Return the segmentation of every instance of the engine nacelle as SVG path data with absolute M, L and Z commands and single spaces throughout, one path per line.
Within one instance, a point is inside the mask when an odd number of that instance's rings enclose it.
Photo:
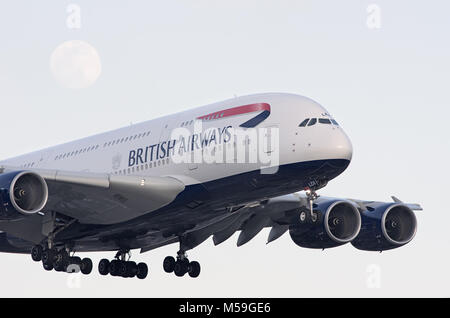
M 15 171 L 0 175 L 0 220 L 13 220 L 22 218 L 39 212 L 43 209 L 47 202 L 48 196 L 48 188 L 44 179 L 39 175 L 33 172 L 27 171 Z
M 352 241 L 352 245 L 361 250 L 374 251 L 381 251 L 396 248 L 406 244 L 412 240 L 415 235 L 417 228 L 417 222 L 416 217 L 413 211 L 405 205 L 401 203 L 384 203 L 374 207 L 368 207 L 362 214 L 362 226 L 359 235 Z
M 318 221 L 314 223 L 310 222 L 299 222 L 290 226 L 289 232 L 292 239 L 298 246 L 309 248 L 327 248 L 339 246 L 352 241 L 359 233 L 361 226 L 361 217 L 357 208 L 349 201 L 338 199 L 330 199 L 318 198 L 314 211 L 319 212 Z

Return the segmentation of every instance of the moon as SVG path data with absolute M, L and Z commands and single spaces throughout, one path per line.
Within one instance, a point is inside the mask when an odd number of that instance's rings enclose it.
M 61 43 L 52 53 L 50 59 L 50 69 L 55 79 L 64 87 L 72 89 L 81 89 L 91 86 L 99 77 L 101 73 L 101 62 L 100 57 L 96 49 L 86 42 L 78 40 L 72 40 Z

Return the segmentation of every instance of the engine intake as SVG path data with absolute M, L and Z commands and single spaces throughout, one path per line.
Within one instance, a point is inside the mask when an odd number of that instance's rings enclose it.
M 403 205 L 398 205 L 389 207 L 386 212 L 383 216 L 382 222 L 382 226 L 383 234 L 387 240 L 393 244 L 402 245 L 407 243 L 411 241 L 414 237 L 416 232 L 417 226 L 417 222 L 415 214 L 407 207 Z
M 329 237 L 336 242 L 341 243 L 346 243 L 354 239 L 358 234 L 360 229 L 361 223 L 361 219 L 360 215 L 358 211 L 352 204 L 345 201 L 337 201 L 331 205 L 327 210 L 325 216 L 325 221 L 324 223 L 325 229 Z
M 417 221 L 414 212 L 407 206 L 401 203 L 386 203 L 374 208 L 369 208 L 362 213 L 362 227 L 360 233 L 352 243 L 357 248 L 362 250 L 379 251 L 391 249 L 399 247 L 408 243 L 414 238 L 417 228 Z
M 336 199 L 327 199 L 323 200 L 319 199 L 315 211 L 319 213 L 319 221 L 315 223 L 304 223 L 300 222 L 290 227 L 290 235 L 293 241 L 299 246 L 309 248 L 327 248 L 339 246 L 353 240 L 359 233 L 361 226 L 361 217 L 359 212 L 355 206 L 349 201 Z
M 41 211 L 47 203 L 48 195 L 48 188 L 44 179 L 39 175 L 33 172 L 25 171 L 16 171 L 0 175 L 0 203 L 3 203 L 0 207 L 0 219 L 16 219 L 24 215 L 30 215 Z

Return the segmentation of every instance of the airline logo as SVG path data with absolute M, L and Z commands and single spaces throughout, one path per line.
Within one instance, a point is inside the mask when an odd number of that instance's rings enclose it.
M 269 103 L 255 103 L 231 108 L 201 116 L 196 118 L 205 121 L 210 121 L 240 115 L 251 113 L 260 113 L 254 117 L 240 125 L 240 127 L 245 128 L 251 128 L 255 127 L 266 119 L 270 114 L 271 109 Z

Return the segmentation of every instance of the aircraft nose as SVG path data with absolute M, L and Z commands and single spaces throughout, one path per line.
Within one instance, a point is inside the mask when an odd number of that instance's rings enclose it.
M 353 153 L 353 149 L 352 144 L 349 138 L 342 129 L 341 129 L 337 137 L 334 141 L 333 151 L 334 153 L 334 157 L 337 159 L 345 159 L 349 161 L 351 161 Z

